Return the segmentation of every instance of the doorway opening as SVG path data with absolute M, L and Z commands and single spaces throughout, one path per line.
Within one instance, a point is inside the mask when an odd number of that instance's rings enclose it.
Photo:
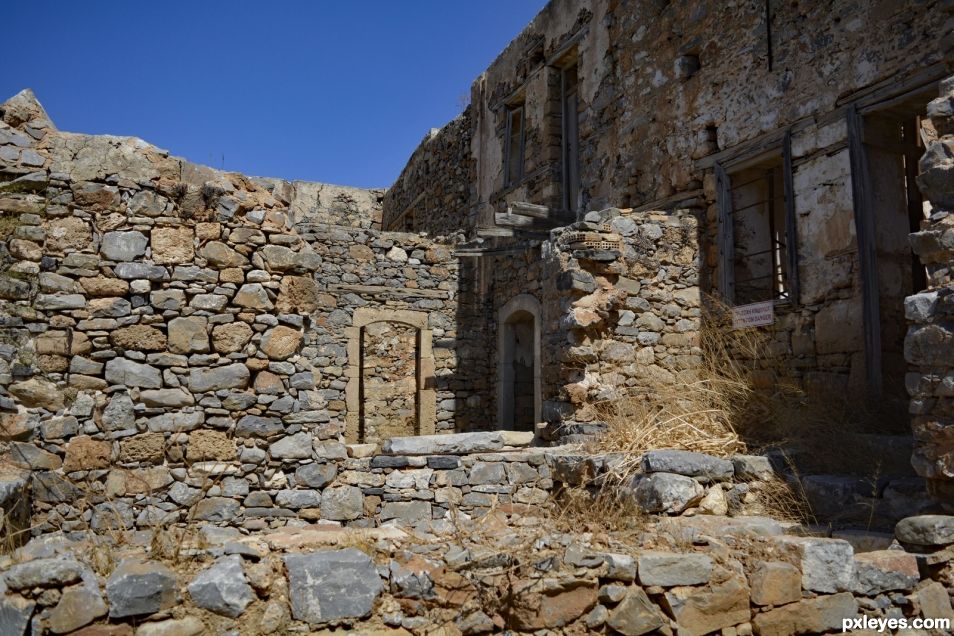
M 521 295 L 511 300 L 500 312 L 498 324 L 498 428 L 510 430 L 533 431 L 541 416 L 540 377 L 540 304 L 531 295 Z
M 376 322 L 362 328 L 361 349 L 361 402 L 360 437 L 365 443 L 378 442 L 394 437 L 416 435 L 418 428 L 417 394 L 419 334 L 417 329 L 411 326 L 392 322 Z
M 908 398 L 904 382 L 907 366 L 904 356 L 904 339 L 907 328 L 903 305 L 906 297 L 924 289 L 927 283 L 926 270 L 909 245 L 908 234 L 919 230 L 925 215 L 923 199 L 916 183 L 919 159 L 923 155 L 926 143 L 935 132 L 923 116 L 933 93 L 925 92 L 908 95 L 886 107 L 863 115 L 861 134 L 868 172 L 870 199 L 870 216 L 873 226 L 875 272 L 864 275 L 877 275 L 878 310 L 880 358 L 880 391 L 885 415 L 900 428 L 908 426 Z

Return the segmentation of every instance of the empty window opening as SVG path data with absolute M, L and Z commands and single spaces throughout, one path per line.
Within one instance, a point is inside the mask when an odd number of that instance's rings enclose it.
M 418 397 L 419 331 L 412 326 L 390 322 L 376 322 L 363 327 L 361 331 L 361 410 L 359 439 L 364 442 L 378 442 L 397 436 L 414 435 L 418 433 Z
M 778 157 L 750 168 L 731 173 L 730 188 L 734 253 L 731 260 L 734 282 L 734 304 L 745 304 L 770 300 L 781 301 L 790 300 L 789 256 L 790 242 L 787 235 L 785 187 L 782 158 Z
M 534 341 L 535 323 L 533 315 L 525 311 L 514 312 L 504 325 L 503 377 L 504 383 L 503 397 L 504 415 L 504 428 L 515 430 L 534 430 L 535 416 L 535 384 Z
M 561 79 L 562 141 L 561 139 L 562 159 L 561 173 L 562 179 L 563 205 L 564 209 L 570 212 L 577 212 L 579 205 L 580 183 L 579 154 L 579 109 L 578 86 L 578 65 L 575 63 L 561 70 Z
M 525 116 L 525 108 L 523 103 L 508 107 L 507 114 L 505 142 L 505 157 L 506 163 L 505 168 L 506 186 L 517 184 L 524 177 Z

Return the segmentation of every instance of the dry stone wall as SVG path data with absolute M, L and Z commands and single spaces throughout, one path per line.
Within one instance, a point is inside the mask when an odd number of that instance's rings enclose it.
M 406 435 L 455 429 L 455 391 L 470 381 L 456 369 L 457 264 L 450 247 L 418 235 L 379 232 L 357 217 L 364 205 L 339 214 L 324 197 L 329 189 L 315 186 L 316 204 L 296 218 L 296 203 L 305 197 L 301 183 L 289 194 L 282 185 L 192 165 L 136 139 L 77 135 L 57 131 L 28 91 L 0 107 L 0 209 L 3 213 L 0 289 L 4 340 L 0 347 L 0 443 L 6 460 L 31 474 L 34 530 L 127 527 L 184 519 L 192 505 L 204 520 L 251 527 L 316 516 L 323 485 L 334 481 L 323 515 L 346 514 L 349 520 L 379 518 L 383 483 L 370 476 L 369 459 L 350 458 L 342 442 L 382 436 L 363 429 L 363 401 L 374 400 L 374 386 L 397 375 L 412 389 L 398 406 Z M 380 368 L 364 350 L 381 329 L 402 329 L 402 346 L 394 368 Z
M 929 145 L 921 162 L 920 187 L 932 206 L 932 214 L 921 230 L 910 235 L 911 245 L 928 270 L 929 288 L 906 299 L 905 312 L 909 325 L 905 342 L 905 354 L 910 367 L 906 382 L 911 398 L 910 409 L 915 440 L 912 462 L 918 473 L 927 479 L 929 489 L 939 496 L 950 497 L 954 490 L 954 402 L 954 268 L 954 129 L 954 77 L 941 83 L 941 95 L 930 104 L 928 113 L 939 138 Z
M 434 236 L 450 236 L 460 232 L 469 233 L 475 226 L 476 218 L 472 203 L 476 165 L 470 155 L 472 127 L 471 108 L 467 107 L 462 114 L 439 130 L 431 130 L 412 155 L 398 178 L 384 195 L 383 208 L 387 212 L 383 220 L 383 228 L 410 231 L 425 231 Z

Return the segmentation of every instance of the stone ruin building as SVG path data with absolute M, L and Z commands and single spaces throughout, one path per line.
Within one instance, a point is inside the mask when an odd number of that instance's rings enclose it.
M 700 333 L 714 317 L 714 301 L 768 315 L 772 364 L 751 369 L 759 383 L 850 395 L 881 415 L 877 430 L 912 431 L 900 475 L 888 475 L 874 505 L 891 523 L 954 495 L 954 153 L 954 3 L 938 0 L 686 3 L 603 0 L 552 0 L 472 85 L 470 103 L 456 119 L 428 133 L 390 189 L 373 190 L 245 176 L 196 165 L 134 138 L 62 133 L 27 89 L 0 105 L 0 322 L 0 444 L 7 457 L 0 478 L 5 531 L 35 536 L 192 522 L 247 532 L 329 523 L 357 528 L 442 522 L 455 510 L 476 516 L 502 502 L 511 509 L 544 505 L 552 489 L 573 482 L 585 458 L 545 450 L 603 431 L 598 404 L 620 396 L 647 395 L 701 364 Z M 822 633 L 841 624 L 814 614 L 797 595 L 742 607 L 690 616 L 674 601 L 667 613 L 699 634 L 754 624 L 757 633 Z M 792 540 L 810 602 L 858 613 L 858 559 L 880 573 L 883 563 L 835 550 L 849 570 L 811 580 L 815 547 Z M 25 593 L 0 605 L 5 633 L 68 633 L 107 613 L 80 622 Z M 772 472 L 762 457 L 680 471 L 664 457 L 644 460 L 647 473 L 688 475 L 695 503 L 720 480 Z M 371 607 L 321 614 L 295 593 L 318 571 L 286 554 L 293 618 L 313 625 L 367 615 Z M 144 612 L 107 585 L 112 620 L 169 607 L 168 594 Z M 823 497 L 858 497 L 851 479 L 815 482 Z M 919 603 L 951 612 L 945 589 L 921 585 Z M 0 580 L 0 593 L 47 586 L 29 573 Z M 662 502 L 650 512 L 677 515 L 689 505 Z M 564 626 L 518 619 L 525 632 Z M 709 575 L 656 586 L 706 585 Z M 606 618 L 617 633 L 648 633 L 635 628 Z M 375 578 L 351 557 L 337 564 Z M 482 624 L 459 631 L 478 634 L 501 626 Z

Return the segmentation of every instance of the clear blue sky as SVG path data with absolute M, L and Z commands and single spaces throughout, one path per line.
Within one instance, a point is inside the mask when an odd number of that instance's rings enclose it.
M 461 95 L 469 95 L 470 83 L 543 6 L 546 0 L 275 0 L 268 2 L 209 0 L 168 0 L 160 2 L 105 0 L 25 0 L 4 6 L 4 56 L 0 82 L 0 102 L 27 86 L 33 89 L 61 131 L 138 136 L 189 160 L 217 167 L 223 168 L 254 175 L 320 181 L 365 187 L 389 186 L 429 128 L 441 126 L 461 112 Z

